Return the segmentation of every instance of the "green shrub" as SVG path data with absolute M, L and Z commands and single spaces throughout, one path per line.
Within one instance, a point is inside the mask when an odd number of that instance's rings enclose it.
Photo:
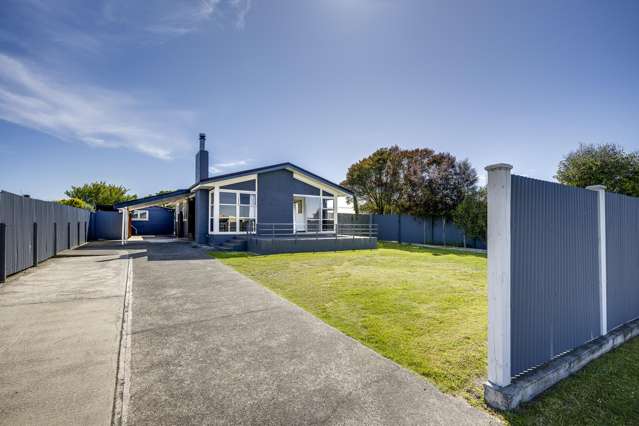
M 88 210 L 92 211 L 94 210 L 92 206 L 84 201 L 80 199 L 76 198 L 71 198 L 67 199 L 59 200 L 58 203 L 62 205 L 74 207 Z

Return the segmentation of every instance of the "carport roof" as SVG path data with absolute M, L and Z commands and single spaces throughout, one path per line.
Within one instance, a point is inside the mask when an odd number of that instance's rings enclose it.
M 190 189 L 182 189 L 174 191 L 168 193 L 141 198 L 120 203 L 114 205 L 115 208 L 141 208 L 151 206 L 160 203 L 165 203 L 175 201 L 184 198 L 190 194 Z

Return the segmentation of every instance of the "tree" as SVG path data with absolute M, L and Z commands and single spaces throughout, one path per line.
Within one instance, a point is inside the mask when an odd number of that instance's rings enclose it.
M 421 160 L 419 165 L 410 173 L 405 183 L 405 191 L 408 195 L 405 199 L 404 208 L 405 212 L 418 216 L 438 216 L 449 219 L 452 212 L 468 192 L 474 190 L 477 180 L 477 176 L 475 171 L 467 160 L 457 161 L 455 157 L 448 153 L 432 154 L 427 160 Z M 409 176 L 416 174 L 418 178 L 412 178 Z
M 561 183 L 573 186 L 582 187 L 599 184 L 605 185 L 608 191 L 615 192 L 631 196 L 639 196 L 639 152 L 625 152 L 623 148 L 614 144 L 592 145 L 585 145 L 581 144 L 577 150 L 569 153 L 560 163 L 555 178 Z
M 346 179 L 342 184 L 352 190 L 358 198 L 364 201 L 362 210 L 377 214 L 404 213 L 420 216 L 440 216 L 447 218 L 468 191 L 474 188 L 477 180 L 476 172 L 467 160 L 459 162 L 450 153 L 437 153 L 427 148 L 403 150 L 396 146 L 377 150 L 373 154 L 354 164 L 349 168 Z
M 433 156 L 428 169 L 429 178 L 422 190 L 424 194 L 420 200 L 421 204 L 419 208 L 432 216 L 440 216 L 443 220 L 443 241 L 446 246 L 446 234 L 447 222 L 451 217 L 453 212 L 468 193 L 474 191 L 477 180 L 476 172 L 468 160 L 457 161 L 455 157 L 448 153 L 441 153 Z
M 136 195 L 128 194 L 127 195 L 128 189 L 123 186 L 113 185 L 100 181 L 82 185 L 78 187 L 72 186 L 70 190 L 64 192 L 70 198 L 77 198 L 89 204 L 94 207 L 98 205 L 111 205 L 122 202 L 132 200 L 137 198 Z
M 430 207 L 427 202 L 430 192 L 426 188 L 431 177 L 429 171 L 435 154 L 433 150 L 425 148 L 403 151 L 402 155 L 403 159 L 403 172 L 402 191 L 400 197 L 400 205 L 399 209 L 402 213 L 406 213 L 418 216 L 426 216 L 431 214 Z
M 452 219 L 464 232 L 464 247 L 466 247 L 466 238 L 477 238 L 486 241 L 487 227 L 487 193 L 486 188 L 481 188 L 467 193 L 465 197 L 452 213 Z
M 446 225 L 453 212 L 468 193 L 474 191 L 477 180 L 477 174 L 468 160 L 459 161 L 449 153 L 437 153 L 427 148 L 403 150 L 396 146 L 388 148 L 382 148 L 350 167 L 346 179 L 342 184 L 352 190 L 356 197 L 364 200 L 363 210 L 376 214 L 403 213 L 421 217 L 434 216 L 443 217 L 443 238 L 446 245 Z
M 401 191 L 401 150 L 396 146 L 379 149 L 369 156 L 350 166 L 347 173 L 346 180 L 342 182 L 342 185 L 352 190 L 357 198 L 363 198 L 366 202 L 361 209 L 369 213 L 384 214 L 396 212 Z M 356 201 L 357 206 L 361 204 Z
M 91 210 L 91 211 L 95 209 L 91 206 L 91 205 L 80 199 L 76 198 L 71 198 L 67 199 L 59 200 L 58 203 L 62 205 Z

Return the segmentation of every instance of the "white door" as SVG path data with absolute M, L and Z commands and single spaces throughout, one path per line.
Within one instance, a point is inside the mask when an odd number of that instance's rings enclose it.
M 293 207 L 293 211 L 294 225 L 295 232 L 306 231 L 306 227 L 304 211 L 304 199 L 294 199 Z

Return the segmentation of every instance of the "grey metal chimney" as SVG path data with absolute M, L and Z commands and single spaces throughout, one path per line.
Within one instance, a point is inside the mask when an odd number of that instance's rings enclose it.
M 209 155 L 205 148 L 206 137 L 205 133 L 199 133 L 199 150 L 196 155 L 196 159 L 195 176 L 196 183 L 206 179 L 209 177 Z

